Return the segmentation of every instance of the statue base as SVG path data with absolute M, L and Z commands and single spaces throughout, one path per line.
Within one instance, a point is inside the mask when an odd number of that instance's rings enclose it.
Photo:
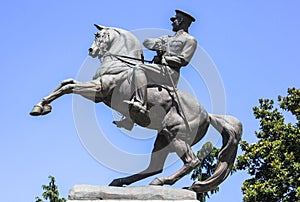
M 157 202 L 158 200 L 166 202 L 182 201 L 183 202 L 197 202 L 196 193 L 192 191 L 176 188 L 157 186 L 150 186 L 128 187 L 121 187 L 103 186 L 81 185 L 76 185 L 70 190 L 67 202 L 102 202 L 106 201 L 111 202 L 138 202 L 147 200 L 149 202 Z

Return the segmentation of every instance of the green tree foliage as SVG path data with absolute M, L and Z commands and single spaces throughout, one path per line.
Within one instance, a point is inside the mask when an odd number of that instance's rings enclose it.
M 42 187 L 44 191 L 42 195 L 45 200 L 49 200 L 49 202 L 66 202 L 66 199 L 62 198 L 60 200 L 59 196 L 59 192 L 57 187 L 55 183 L 55 178 L 51 176 L 47 177 L 50 179 L 49 185 L 42 185 Z M 36 202 L 43 202 L 43 200 L 38 197 L 36 197 Z
M 197 153 L 198 158 L 201 160 L 201 164 L 195 168 L 193 172 L 192 173 L 191 178 L 194 180 L 203 181 L 209 178 L 214 172 L 216 168 L 217 158 L 218 152 L 219 154 L 219 149 L 218 149 L 214 147 L 213 146 L 211 142 L 206 142 L 203 146 Z M 205 202 L 208 197 L 209 199 L 209 192 L 205 192 L 203 193 L 197 194 L 197 199 L 202 202 Z M 210 194 L 218 193 L 219 189 L 218 187 L 210 191 Z
M 259 106 L 253 108 L 255 118 L 259 120 L 260 124 L 259 131 L 254 132 L 258 139 L 258 143 L 250 144 L 245 141 L 241 141 L 241 147 L 245 154 L 238 157 L 236 169 L 248 171 L 252 178 L 248 179 L 243 183 L 242 190 L 244 195 L 243 200 L 247 202 L 252 202 L 256 201 L 263 202 L 275 202 L 279 201 L 285 202 L 300 201 L 300 119 L 300 90 L 293 88 L 289 89 L 286 97 L 278 96 L 279 107 L 274 107 L 274 101 L 267 99 L 259 99 Z M 295 118 L 295 123 L 286 123 L 287 116 L 290 120 Z

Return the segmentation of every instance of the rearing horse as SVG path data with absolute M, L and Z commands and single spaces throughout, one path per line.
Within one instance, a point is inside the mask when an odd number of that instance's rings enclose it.
M 162 85 L 149 85 L 147 90 L 148 96 L 148 109 L 151 122 L 147 127 L 158 132 L 151 155 L 151 159 L 147 168 L 143 171 L 130 176 L 113 180 L 110 185 L 113 186 L 120 186 L 127 185 L 145 178 L 162 172 L 165 160 L 170 153 L 175 152 L 183 162 L 183 167 L 171 176 L 156 178 L 149 185 L 162 185 L 167 184 L 171 185 L 193 170 L 201 161 L 192 151 L 191 146 L 200 141 L 205 135 L 210 124 L 219 131 L 223 139 L 223 144 L 218 157 L 217 167 L 213 175 L 205 181 L 197 181 L 188 188 L 199 193 L 206 192 L 217 186 L 226 179 L 230 172 L 234 163 L 240 138 L 242 134 L 242 125 L 240 121 L 231 116 L 217 115 L 209 114 L 193 96 L 178 90 L 177 97 L 171 89 Z M 142 48 L 136 37 L 130 32 L 117 28 L 108 28 L 95 25 L 99 30 L 95 35 L 95 40 L 89 51 L 90 56 L 102 59 L 101 65 L 94 76 L 93 80 L 85 82 L 80 82 L 70 79 L 64 81 L 51 93 L 40 101 L 33 109 L 30 114 L 34 116 L 44 115 L 50 112 L 52 108 L 50 103 L 61 96 L 67 94 L 78 94 L 96 103 L 101 102 L 121 113 L 138 124 L 143 125 L 131 114 L 127 104 L 122 100 L 129 100 L 134 93 L 131 86 L 132 76 L 135 68 L 142 64 Z M 188 122 L 189 130 L 187 130 L 187 124 Z M 180 99 L 180 108 L 178 99 Z

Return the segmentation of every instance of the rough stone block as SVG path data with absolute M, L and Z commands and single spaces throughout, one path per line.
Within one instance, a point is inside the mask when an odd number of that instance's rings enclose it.
M 110 202 L 119 201 L 125 202 L 128 201 L 135 202 L 148 200 L 148 202 L 154 201 L 161 200 L 165 202 L 174 201 L 180 201 L 193 202 L 197 201 L 196 198 L 196 193 L 191 191 L 177 188 L 164 187 L 158 186 L 150 186 L 128 187 L 119 187 L 103 186 L 81 185 L 76 185 L 69 191 L 69 198 L 68 202 L 95 202 L 107 200 Z

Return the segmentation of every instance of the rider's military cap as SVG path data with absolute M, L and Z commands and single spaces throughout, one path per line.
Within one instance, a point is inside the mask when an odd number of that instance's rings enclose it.
M 179 16 L 181 15 L 182 16 L 186 19 L 190 21 L 191 22 L 195 22 L 196 19 L 194 17 L 187 13 L 183 11 L 179 10 L 175 10 L 176 14 L 176 15 L 175 17 L 171 17 L 170 19 L 172 22 L 176 19 L 176 16 Z

